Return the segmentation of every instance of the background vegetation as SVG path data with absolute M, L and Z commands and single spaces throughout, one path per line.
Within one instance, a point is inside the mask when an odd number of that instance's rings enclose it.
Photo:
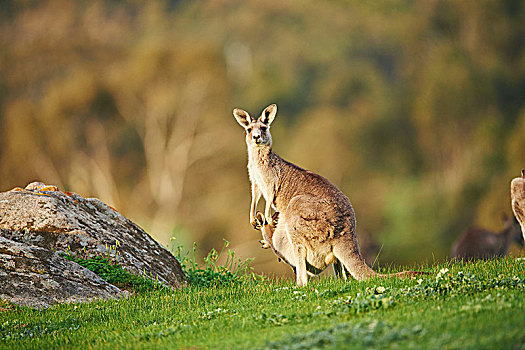
M 359 236 L 372 236 L 382 247 L 378 262 L 410 264 L 447 258 L 452 241 L 471 223 L 499 230 L 502 211 L 510 214 L 509 182 L 525 165 L 525 9 L 523 0 L 461 1 L 332 1 L 328 2 L 234 1 L 45 1 L 11 0 L 0 4 L 0 190 L 6 190 L 38 179 L 81 194 L 102 199 L 139 224 L 167 246 L 173 236 L 187 247 L 195 240 L 205 253 L 228 238 L 234 251 L 243 258 L 253 257 L 256 271 L 289 271 L 267 251 L 259 250 L 258 235 L 248 223 L 249 193 L 243 132 L 230 113 L 237 106 L 257 115 L 269 103 L 277 103 L 280 111 L 272 128 L 275 150 L 286 159 L 328 177 L 350 197 L 357 214 Z

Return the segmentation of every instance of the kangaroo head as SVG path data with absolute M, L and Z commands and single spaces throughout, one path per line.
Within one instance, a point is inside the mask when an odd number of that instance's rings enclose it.
M 254 146 L 259 147 L 272 145 L 272 140 L 270 132 L 270 125 L 273 121 L 277 112 L 277 106 L 273 104 L 265 108 L 258 119 L 253 119 L 246 111 L 237 108 L 233 110 L 233 114 L 237 121 L 246 131 L 246 142 L 249 147 Z

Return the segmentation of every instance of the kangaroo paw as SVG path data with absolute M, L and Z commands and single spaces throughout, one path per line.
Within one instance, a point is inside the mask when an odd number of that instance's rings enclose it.
M 255 221 L 257 222 L 259 226 L 267 225 L 268 223 L 263 213 L 261 212 L 257 212 L 255 217 Z
M 262 226 L 260 222 L 257 220 L 253 220 L 250 222 L 254 229 L 256 230 L 260 230 Z
M 261 212 L 257 212 L 255 216 L 252 220 L 251 223 L 255 230 L 260 230 L 262 226 L 266 224 L 264 217 L 264 216 Z
M 264 249 L 269 249 L 271 247 L 269 243 L 264 240 L 259 240 L 259 244 L 260 242 L 262 246 L 260 247 Z
M 272 217 L 272 226 L 276 227 L 278 223 L 279 216 L 279 212 L 275 212 Z

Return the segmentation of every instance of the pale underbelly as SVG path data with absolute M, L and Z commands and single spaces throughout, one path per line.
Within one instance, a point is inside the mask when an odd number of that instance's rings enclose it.
M 315 275 L 319 274 L 335 261 L 336 259 L 332 251 L 332 246 L 329 244 L 322 245 L 315 247 L 310 246 L 306 247 L 306 267 L 309 274 Z M 272 240 L 273 246 L 276 251 L 277 255 L 287 263 L 295 270 L 297 265 L 296 258 L 293 247 L 289 239 L 280 231 L 274 235 Z
M 306 258 L 307 271 L 312 274 L 316 275 L 320 273 L 325 270 L 328 266 L 334 262 L 335 257 L 331 251 L 314 251 L 309 249 L 307 252 L 307 260 Z

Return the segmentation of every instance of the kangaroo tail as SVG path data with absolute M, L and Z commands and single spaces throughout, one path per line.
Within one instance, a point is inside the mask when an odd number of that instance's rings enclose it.
M 333 253 L 336 258 L 342 263 L 344 267 L 355 279 L 359 280 L 363 280 L 376 277 L 381 277 L 381 275 L 376 272 L 369 267 L 365 262 L 361 254 L 356 239 L 350 244 L 338 245 L 333 245 Z
M 378 274 L 378 277 L 383 278 L 394 277 L 405 278 L 409 278 L 424 275 L 429 275 L 429 273 L 428 272 L 416 271 L 403 271 L 401 272 L 389 274 Z
M 408 278 L 423 275 L 428 275 L 428 272 L 412 271 L 406 271 L 390 274 L 381 274 L 376 272 L 367 265 L 362 257 L 357 242 L 354 246 L 346 244 L 344 245 L 337 245 L 333 247 L 333 252 L 335 256 L 344 266 L 347 271 L 357 280 L 365 280 L 371 278 L 386 278 L 391 277 Z

